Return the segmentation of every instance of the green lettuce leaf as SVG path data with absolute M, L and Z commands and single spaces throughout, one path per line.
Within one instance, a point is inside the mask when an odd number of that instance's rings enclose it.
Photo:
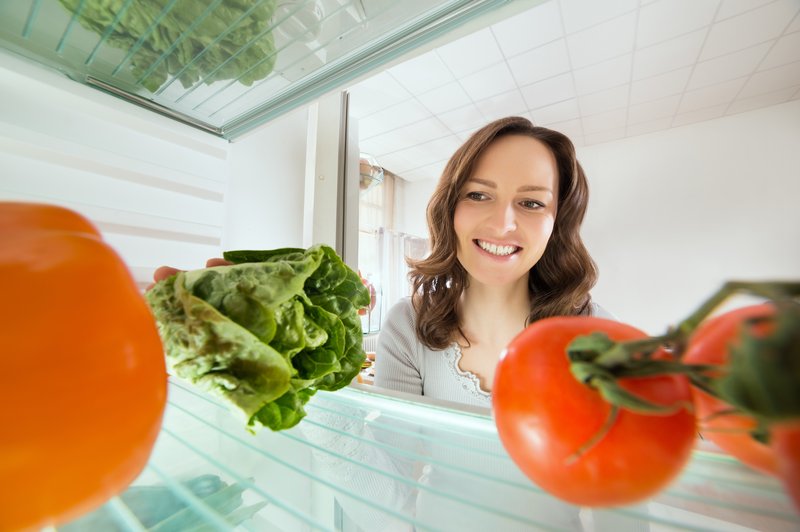
M 275 6 L 275 0 L 222 0 L 211 4 L 194 0 L 154 0 L 130 2 L 126 0 L 58 0 L 84 28 L 104 37 L 109 46 L 133 52 L 126 65 L 136 80 L 151 92 L 155 92 L 171 77 L 176 77 L 186 89 L 201 81 L 206 84 L 224 80 L 237 80 L 248 87 L 272 73 L 277 56 L 272 33 L 269 29 Z
M 155 285 L 146 295 L 157 321 L 170 369 L 177 376 L 198 385 L 223 399 L 244 415 L 249 427 L 266 426 L 275 431 L 294 426 L 306 414 L 303 406 L 317 390 L 333 391 L 349 384 L 358 373 L 365 358 L 361 343 L 362 332 L 357 310 L 369 304 L 369 294 L 357 275 L 328 246 L 318 245 L 308 249 L 286 248 L 275 250 L 225 252 L 224 257 L 235 264 L 179 273 Z

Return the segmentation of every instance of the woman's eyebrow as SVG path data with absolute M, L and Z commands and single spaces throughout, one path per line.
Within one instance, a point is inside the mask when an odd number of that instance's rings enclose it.
M 478 178 L 470 178 L 466 181 L 469 182 L 480 184 L 490 188 L 497 188 L 497 186 L 494 182 Z
M 518 188 L 517 192 L 538 191 L 543 191 L 548 192 L 552 194 L 552 191 L 549 187 L 536 185 L 525 185 Z M 494 189 L 498 187 L 495 182 L 477 178 L 471 178 L 467 181 L 475 183 Z
M 519 188 L 518 187 L 518 192 L 531 191 L 543 191 L 550 192 L 552 195 L 552 190 L 548 187 L 544 186 L 530 185 L 526 185 Z

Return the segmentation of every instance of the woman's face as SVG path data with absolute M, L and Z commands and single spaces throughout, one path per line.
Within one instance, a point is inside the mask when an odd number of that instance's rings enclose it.
M 458 243 L 457 257 L 470 276 L 470 283 L 500 286 L 521 282 L 526 284 L 529 271 L 541 258 L 553 230 L 557 208 L 558 188 L 558 171 L 555 157 L 546 145 L 532 137 L 520 135 L 510 135 L 501 137 L 488 146 L 478 160 L 473 173 L 460 192 L 454 215 L 454 225 Z

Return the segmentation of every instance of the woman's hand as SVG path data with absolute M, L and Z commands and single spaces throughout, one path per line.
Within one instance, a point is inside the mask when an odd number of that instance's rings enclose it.
M 153 278 L 154 282 L 158 282 L 167 278 L 183 270 L 181 270 L 170 266 L 161 266 L 155 270 L 153 274 Z M 233 263 L 222 258 L 212 258 L 207 260 L 206 267 L 229 265 L 233 264 Z M 147 289 L 149 290 L 153 285 L 151 284 Z

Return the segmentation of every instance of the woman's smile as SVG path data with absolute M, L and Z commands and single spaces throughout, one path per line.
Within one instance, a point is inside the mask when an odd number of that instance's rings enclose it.
M 481 250 L 495 258 L 505 258 L 515 254 L 522 250 L 522 248 L 516 245 L 506 244 L 497 244 L 487 240 L 475 239 L 473 241 Z

